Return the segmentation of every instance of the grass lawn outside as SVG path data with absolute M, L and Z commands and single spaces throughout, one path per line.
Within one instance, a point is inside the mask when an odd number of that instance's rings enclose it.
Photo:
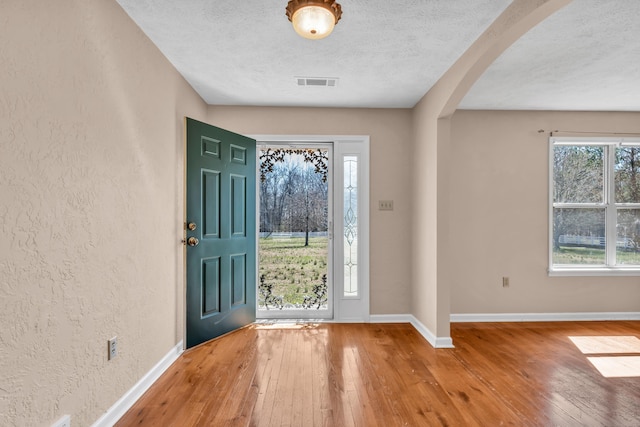
M 562 247 L 558 250 L 553 250 L 553 264 L 567 264 L 598 265 L 602 265 L 606 264 L 606 259 L 605 250 L 603 249 L 580 247 Z M 640 253 L 633 251 L 626 251 L 618 250 L 616 254 L 617 263 L 627 265 L 640 264 Z
M 303 297 L 312 295 L 313 286 L 321 283 L 323 275 L 328 273 L 327 269 L 328 241 L 327 237 L 309 237 L 309 247 L 304 247 L 304 237 L 286 237 L 282 238 L 259 238 L 259 270 L 258 277 L 264 275 L 266 284 L 273 284 L 272 295 L 283 297 L 284 309 L 302 309 Z M 258 307 L 262 310 L 266 309 L 263 299 L 259 292 L 258 301 Z M 277 309 L 270 306 L 270 310 Z

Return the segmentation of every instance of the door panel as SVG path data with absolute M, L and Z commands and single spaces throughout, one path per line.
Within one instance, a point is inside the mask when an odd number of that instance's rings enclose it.
M 203 301 L 202 305 L 203 315 L 208 315 L 220 312 L 220 257 L 212 257 L 214 258 L 203 259 L 203 273 L 202 277 Z
M 208 238 L 220 238 L 220 232 L 219 228 L 220 222 L 220 172 L 203 170 L 202 173 L 202 185 L 203 191 L 202 200 L 208 202 L 202 204 L 203 219 L 202 217 L 204 235 Z
M 246 236 L 245 230 L 246 218 L 246 177 L 235 175 L 230 175 L 231 183 L 231 195 L 230 200 L 232 212 L 231 215 L 231 233 L 233 238 L 242 238 Z
M 187 256 L 186 339 L 188 348 L 246 325 L 255 320 L 256 286 L 255 175 L 255 140 L 187 118 L 186 122 L 187 136 L 187 224 L 195 224 L 194 231 L 187 227 Z
M 232 255 L 231 260 L 233 298 L 232 303 L 233 305 L 244 304 L 246 303 L 246 254 L 239 254 L 237 255 Z

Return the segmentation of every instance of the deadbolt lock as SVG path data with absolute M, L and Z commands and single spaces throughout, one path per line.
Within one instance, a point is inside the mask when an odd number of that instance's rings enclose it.
M 191 222 L 189 224 L 188 222 L 187 228 L 192 231 L 196 230 L 197 227 L 195 223 Z

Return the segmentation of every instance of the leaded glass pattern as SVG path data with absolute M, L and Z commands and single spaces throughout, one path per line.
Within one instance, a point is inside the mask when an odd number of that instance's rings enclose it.
M 344 296 L 358 296 L 358 236 L 357 232 L 358 226 L 358 158 L 355 156 L 345 156 L 344 159 L 344 263 Z

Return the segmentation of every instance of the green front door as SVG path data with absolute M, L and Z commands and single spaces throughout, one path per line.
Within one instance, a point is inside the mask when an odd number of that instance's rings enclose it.
M 187 221 L 186 273 L 187 279 L 186 304 L 186 339 L 188 348 L 236 329 L 255 321 L 256 307 L 256 176 L 256 144 L 254 140 L 186 117 L 187 161 L 186 185 Z

